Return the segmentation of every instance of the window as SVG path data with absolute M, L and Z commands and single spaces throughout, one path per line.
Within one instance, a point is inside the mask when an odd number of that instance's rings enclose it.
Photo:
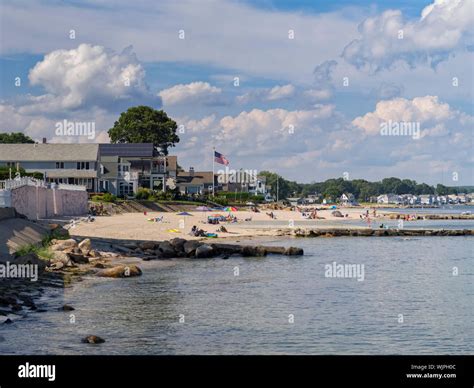
M 56 162 L 56 169 L 64 169 L 64 162 Z
M 77 162 L 77 170 L 85 170 L 83 169 L 89 170 L 89 162 Z

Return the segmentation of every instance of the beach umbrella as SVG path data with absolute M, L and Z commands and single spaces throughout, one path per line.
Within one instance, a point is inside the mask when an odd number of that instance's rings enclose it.
M 182 213 L 178 213 L 178 215 L 185 216 L 191 216 L 193 215 L 187 212 L 180 212 Z
M 233 212 L 237 211 L 237 208 L 233 207 L 227 207 L 223 210 L 229 212 Z

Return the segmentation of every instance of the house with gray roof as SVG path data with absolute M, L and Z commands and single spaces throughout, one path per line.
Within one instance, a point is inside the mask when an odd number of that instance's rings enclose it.
M 213 182 L 215 185 L 215 179 L 213 171 L 194 171 L 194 168 L 191 167 L 189 171 L 190 172 L 182 171 L 179 172 L 177 178 L 177 186 L 181 194 L 188 195 L 201 195 L 208 194 L 212 192 Z
M 172 188 L 176 185 L 177 173 L 177 157 L 159 155 L 152 143 L 138 143 L 134 144 L 125 143 L 121 144 L 99 144 L 99 174 L 98 191 L 103 192 L 109 192 L 116 195 L 123 196 L 127 196 L 137 192 L 139 187 L 143 187 L 158 191 L 165 191 Z
M 98 174 L 97 173 L 99 144 L 43 144 L 0 144 L 0 166 L 12 167 L 13 175 L 20 167 L 24 168 L 26 172 L 38 172 L 43 173 L 46 181 L 58 183 L 80 185 L 86 186 L 88 191 L 94 191 L 96 187 Z

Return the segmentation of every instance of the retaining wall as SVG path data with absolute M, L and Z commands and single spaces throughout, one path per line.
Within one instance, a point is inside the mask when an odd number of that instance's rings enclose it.
M 86 191 L 72 190 L 53 189 L 41 187 L 27 186 L 23 186 L 11 190 L 11 206 L 19 213 L 33 220 L 44 218 L 50 218 L 56 216 L 78 216 L 87 214 L 88 208 L 88 195 Z

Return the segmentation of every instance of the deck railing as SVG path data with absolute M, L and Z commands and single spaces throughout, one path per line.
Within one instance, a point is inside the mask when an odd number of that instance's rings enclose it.
M 85 191 L 87 187 L 83 185 L 63 184 L 58 184 L 50 183 L 30 177 L 22 177 L 17 179 L 11 179 L 0 181 L 0 190 L 10 190 L 24 186 L 28 186 L 48 188 L 55 188 L 65 190 Z

